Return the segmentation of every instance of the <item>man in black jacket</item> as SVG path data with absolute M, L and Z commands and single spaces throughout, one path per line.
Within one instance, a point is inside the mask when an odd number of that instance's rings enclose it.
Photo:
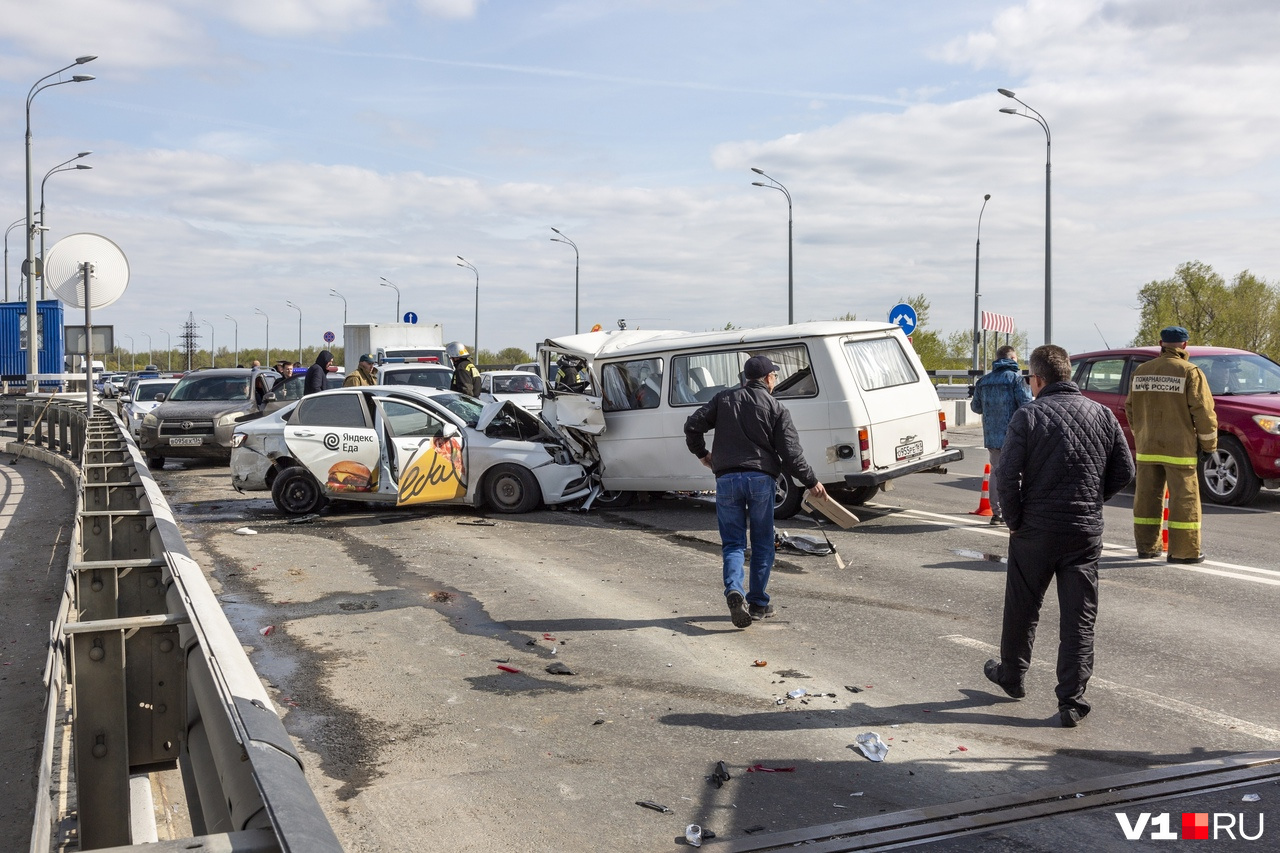
M 1036 401 L 1017 410 L 1008 426 L 998 473 L 1005 522 L 1011 532 L 999 662 L 987 660 L 984 675 L 1015 699 L 1025 696 L 1023 680 L 1029 668 L 1039 612 L 1050 581 L 1056 579 L 1060 613 L 1060 638 L 1057 663 L 1059 720 L 1064 727 L 1075 727 L 1092 707 L 1083 697 L 1094 663 L 1094 628 L 1098 606 L 1098 562 L 1102 547 L 1103 504 L 1134 478 L 1134 465 L 1119 424 L 1109 409 L 1084 397 L 1070 380 L 1071 368 L 1065 349 L 1047 344 L 1034 350 L 1029 361 L 1031 389 Z
M 721 391 L 688 418 L 684 427 L 688 449 L 716 474 L 717 519 L 722 543 L 724 589 L 734 626 L 747 628 L 753 620 L 771 617 L 776 612 L 766 591 L 774 557 L 773 512 L 777 477 L 783 472 L 801 482 L 815 498 L 827 494 L 803 456 L 796 431 L 787 409 L 772 396 L 779 368 L 767 357 L 759 354 L 745 361 L 743 386 Z M 750 590 L 744 591 L 742 569 L 749 525 L 751 547 Z M 706 449 L 705 434 L 716 430 L 712 452 Z
M 321 350 L 317 356 L 315 363 L 308 368 L 304 382 L 304 396 L 326 390 L 328 366 L 335 359 L 329 350 Z

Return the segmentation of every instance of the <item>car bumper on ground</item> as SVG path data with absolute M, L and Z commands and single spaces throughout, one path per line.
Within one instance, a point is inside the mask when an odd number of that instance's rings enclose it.
M 946 464 L 964 459 L 963 449 L 952 448 L 914 462 L 888 469 L 876 471 L 868 471 L 845 475 L 845 485 L 858 488 L 879 485 L 885 482 L 910 474 L 936 469 Z

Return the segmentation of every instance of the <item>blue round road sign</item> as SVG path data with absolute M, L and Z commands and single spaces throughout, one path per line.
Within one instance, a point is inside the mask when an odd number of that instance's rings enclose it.
M 409 311 L 404 314 L 403 321 L 410 324 L 417 324 L 418 317 L 415 312 Z
M 336 337 L 332 331 L 326 331 L 323 336 L 324 341 L 327 343 L 333 343 Z
M 899 303 L 892 308 L 889 313 L 889 322 L 899 325 L 905 335 L 911 335 L 917 327 L 917 315 L 915 309 L 907 303 Z

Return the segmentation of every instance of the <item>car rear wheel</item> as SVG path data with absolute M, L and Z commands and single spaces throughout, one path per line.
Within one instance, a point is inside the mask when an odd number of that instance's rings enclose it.
M 797 484 L 786 474 L 781 474 L 776 481 L 774 519 L 787 519 L 796 515 L 800 508 L 805 489 Z
M 1200 467 L 1200 482 L 1203 495 L 1209 501 L 1217 504 L 1237 506 L 1249 503 L 1256 497 L 1261 487 L 1261 482 L 1254 472 L 1247 454 L 1238 439 L 1229 435 L 1220 435 L 1217 448 Z
M 511 463 L 504 463 L 494 467 L 486 474 L 483 494 L 486 504 L 497 512 L 508 514 L 527 513 L 536 508 L 541 500 L 540 488 L 534 475 L 527 468 Z
M 281 512 L 290 515 L 305 515 L 319 511 L 327 502 L 322 488 L 306 468 L 298 466 L 292 466 L 282 471 L 276 478 L 271 489 L 273 501 Z

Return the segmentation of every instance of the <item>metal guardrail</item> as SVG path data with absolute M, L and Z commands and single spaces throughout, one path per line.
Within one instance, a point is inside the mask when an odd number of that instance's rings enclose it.
M 32 439 L 23 453 L 79 473 L 79 489 L 66 582 L 58 615 L 51 627 L 46 673 L 46 722 L 30 853 L 51 851 L 63 815 L 54 813 L 55 745 L 63 715 L 69 715 L 74 762 L 75 830 L 80 850 L 124 850 L 148 840 L 136 829 L 155 820 L 130 801 L 131 776 L 177 767 L 181 772 L 194 836 L 146 845 L 152 851 L 202 849 L 249 853 L 340 853 L 342 847 L 304 777 L 302 763 L 261 682 L 182 538 L 170 509 L 138 449 L 116 418 L 98 406 L 88 419 L 84 399 L 23 398 L 17 405 L 17 440 Z M 38 429 L 29 429 L 49 402 Z

